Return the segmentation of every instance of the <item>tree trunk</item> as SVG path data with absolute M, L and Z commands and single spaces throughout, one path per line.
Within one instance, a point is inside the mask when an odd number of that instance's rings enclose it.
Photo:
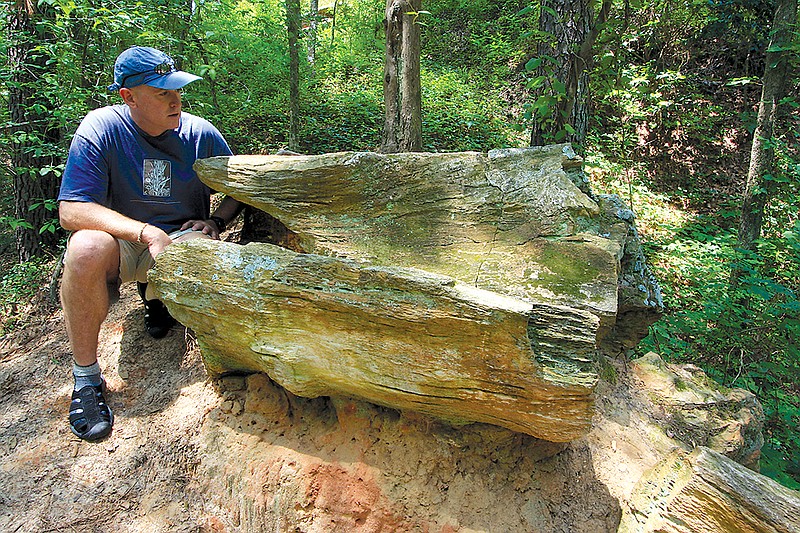
M 174 33 L 176 34 L 178 39 L 173 53 L 181 60 L 186 54 L 186 46 L 190 39 L 191 29 L 194 17 L 196 13 L 197 7 L 195 0 L 183 0 L 183 3 L 179 2 L 176 5 L 176 12 L 174 17 L 175 23 L 178 27 Z M 186 68 L 179 63 L 178 68 Z
M 293 151 L 297 151 L 299 147 L 299 58 L 298 43 L 300 27 L 300 5 L 299 0 L 286 0 L 288 38 L 288 42 L 290 63 L 290 74 L 289 78 L 290 88 L 290 113 L 288 143 L 288 148 Z
M 209 91 L 214 109 L 216 113 L 220 113 L 220 107 L 218 97 L 217 85 L 214 79 L 214 77 L 209 75 L 206 79 L 209 89 Z M 203 44 L 203 40 L 199 38 L 194 38 L 195 44 L 202 60 L 207 65 L 212 65 L 211 60 L 209 55 Z
M 765 70 L 763 78 L 762 93 L 751 150 L 751 157 L 743 200 L 738 236 L 741 248 L 752 251 L 755 247 L 755 241 L 760 237 L 765 206 L 774 192 L 774 183 L 770 175 L 774 168 L 774 152 L 772 140 L 778 109 L 778 105 L 785 92 L 786 81 L 789 77 L 789 49 L 792 39 L 792 27 L 797 17 L 797 0 L 781 0 L 777 3 L 769 49 L 766 55 Z M 739 276 L 735 273 L 733 277 L 735 284 Z
M 44 248 L 54 248 L 58 241 L 58 236 L 52 231 L 39 231 L 55 219 L 54 206 L 45 204 L 56 197 L 59 180 L 54 168 L 59 164 L 58 145 L 60 138 L 60 130 L 53 116 L 54 103 L 42 96 L 41 86 L 48 70 L 49 55 L 46 44 L 53 39 L 44 22 L 53 16 L 51 9 L 45 4 L 37 8 L 35 4 L 21 0 L 17 0 L 10 6 L 8 59 L 11 74 L 8 101 L 13 142 L 10 157 L 13 181 L 16 226 L 15 234 L 19 261 L 26 261 L 38 254 Z
M 420 69 L 420 29 L 415 17 L 421 8 L 421 0 L 387 0 L 386 15 L 386 52 L 384 76 L 385 122 L 381 152 L 390 153 L 420 151 L 422 146 L 421 135 L 421 92 Z
M 336 24 L 337 18 L 337 14 L 338 0 L 334 0 L 333 8 L 332 12 L 331 29 L 331 45 L 333 45 L 335 41 Z
M 549 56 L 555 59 L 555 65 L 546 61 L 536 70 L 549 81 L 543 87 L 542 97 L 549 97 L 554 100 L 547 107 L 548 115 L 534 116 L 531 134 L 531 146 L 567 141 L 579 147 L 584 144 L 588 125 L 589 89 L 589 78 L 588 73 L 592 63 L 593 47 L 611 8 L 611 0 L 604 0 L 596 17 L 591 3 L 587 0 L 551 0 L 551 9 L 542 9 L 540 21 L 540 31 L 552 36 L 552 42 L 542 44 L 539 49 L 539 57 Z
M 315 75 L 316 50 L 317 38 L 317 31 L 319 16 L 319 7 L 318 0 L 311 0 L 310 5 L 309 30 L 307 56 L 307 60 L 311 69 L 311 73 L 312 79 Z

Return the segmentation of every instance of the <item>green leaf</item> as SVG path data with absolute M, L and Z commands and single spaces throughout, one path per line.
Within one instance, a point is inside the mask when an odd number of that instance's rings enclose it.
M 757 83 L 761 82 L 759 78 L 751 77 L 741 77 L 739 78 L 733 78 L 728 81 L 724 86 L 743 86 Z
M 527 61 L 524 67 L 526 71 L 532 71 L 538 69 L 539 67 L 542 63 L 543 62 L 543 58 L 539 57 L 535 57 Z
M 528 5 L 517 12 L 517 16 L 524 16 L 530 13 L 535 11 L 535 6 L 533 5 Z

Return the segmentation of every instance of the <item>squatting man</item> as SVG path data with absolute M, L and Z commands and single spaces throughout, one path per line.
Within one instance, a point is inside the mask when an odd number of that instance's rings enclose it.
M 132 47 L 118 55 L 114 67 L 114 82 L 108 89 L 118 93 L 124 103 L 93 110 L 84 117 L 72 141 L 59 195 L 59 216 L 62 227 L 71 232 L 65 256 L 61 295 L 67 331 L 73 355 L 74 390 L 70 404 L 69 421 L 72 432 L 80 438 L 91 441 L 102 439 L 112 431 L 113 415 L 105 399 L 105 381 L 97 361 L 98 333 L 121 283 L 136 281 L 145 307 L 144 324 L 149 334 L 157 339 L 165 336 L 176 322 L 147 286 L 147 271 L 154 265 L 156 256 L 172 243 L 197 238 L 216 239 L 242 208 L 238 201 L 226 196 L 211 215 L 211 190 L 199 180 L 192 167 L 196 159 L 233 154 L 223 136 L 210 122 L 182 111 L 180 88 L 202 78 L 176 69 L 173 59 L 165 53 L 150 47 Z

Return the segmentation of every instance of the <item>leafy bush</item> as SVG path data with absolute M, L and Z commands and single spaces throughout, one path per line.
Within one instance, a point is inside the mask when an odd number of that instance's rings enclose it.
M 800 436 L 795 432 L 800 420 L 800 395 L 795 378 L 800 375 L 800 290 L 800 222 L 780 238 L 768 238 L 761 240 L 757 253 L 746 253 L 736 248 L 736 234 L 731 230 L 723 230 L 701 220 L 675 232 L 675 240 L 659 252 L 656 261 L 669 263 L 668 270 L 662 270 L 662 289 L 670 312 L 652 327 L 651 335 L 642 342 L 642 350 L 656 350 L 672 360 L 697 363 L 712 377 L 726 386 L 744 388 L 756 394 L 765 408 L 767 437 L 764 452 L 764 472 L 791 487 L 800 488 Z M 736 266 L 743 268 L 746 274 L 735 288 L 730 287 L 731 269 Z
M 423 100 L 423 149 L 427 151 L 486 151 L 497 148 L 524 146 L 527 139 L 523 139 L 512 127 L 513 121 L 499 103 L 500 98 L 496 96 L 496 90 L 492 91 L 483 90 L 472 81 L 466 70 L 424 70 L 422 76 Z
M 778 185 L 766 217 L 763 235 L 755 252 L 747 253 L 737 248 L 738 198 L 733 197 L 700 214 L 686 208 L 700 203 L 691 192 L 684 190 L 652 191 L 646 173 L 612 160 L 598 152 L 588 154 L 586 167 L 599 191 L 616 193 L 627 200 L 637 213 L 637 221 L 651 265 L 662 286 L 666 313 L 637 348 L 639 354 L 652 350 L 675 362 L 689 362 L 700 366 L 715 380 L 725 386 L 745 388 L 757 395 L 765 410 L 765 445 L 762 451 L 762 471 L 787 486 L 800 489 L 800 436 L 796 429 L 800 423 L 800 343 L 800 223 L 796 215 L 796 206 L 800 201 L 800 170 L 786 144 L 779 144 L 777 152 L 782 169 L 775 179 Z M 738 284 L 731 285 L 731 271 L 738 268 L 745 272 Z
M 0 326 L 3 334 L 10 332 L 25 322 L 30 313 L 35 309 L 43 297 L 42 288 L 46 287 L 53 268 L 53 261 L 41 258 L 35 258 L 23 263 L 15 263 L 3 273 L 0 279 Z

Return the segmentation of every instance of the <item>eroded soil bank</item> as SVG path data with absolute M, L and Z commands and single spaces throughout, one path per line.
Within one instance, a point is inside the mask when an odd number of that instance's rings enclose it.
M 640 475 L 679 443 L 654 428 L 636 382 L 621 361 L 610 361 L 617 379 L 599 386 L 594 429 L 587 437 L 563 446 L 479 423 L 457 429 L 426 418 L 347 399 L 304 399 L 293 396 L 262 375 L 228 377 L 214 384 L 207 379 L 196 344 L 183 328 L 175 328 L 165 340 L 152 340 L 142 331 L 140 303 L 132 288 L 126 288 L 103 327 L 101 358 L 111 392 L 108 400 L 115 413 L 115 432 L 105 441 L 93 444 L 78 441 L 67 427 L 67 410 L 71 388 L 70 359 L 65 330 L 58 311 L 3 341 L 0 358 L 0 531 L 92 531 L 107 532 L 215 531 L 224 532 L 295 531 L 499 531 L 600 532 L 616 530 L 627 496 Z

